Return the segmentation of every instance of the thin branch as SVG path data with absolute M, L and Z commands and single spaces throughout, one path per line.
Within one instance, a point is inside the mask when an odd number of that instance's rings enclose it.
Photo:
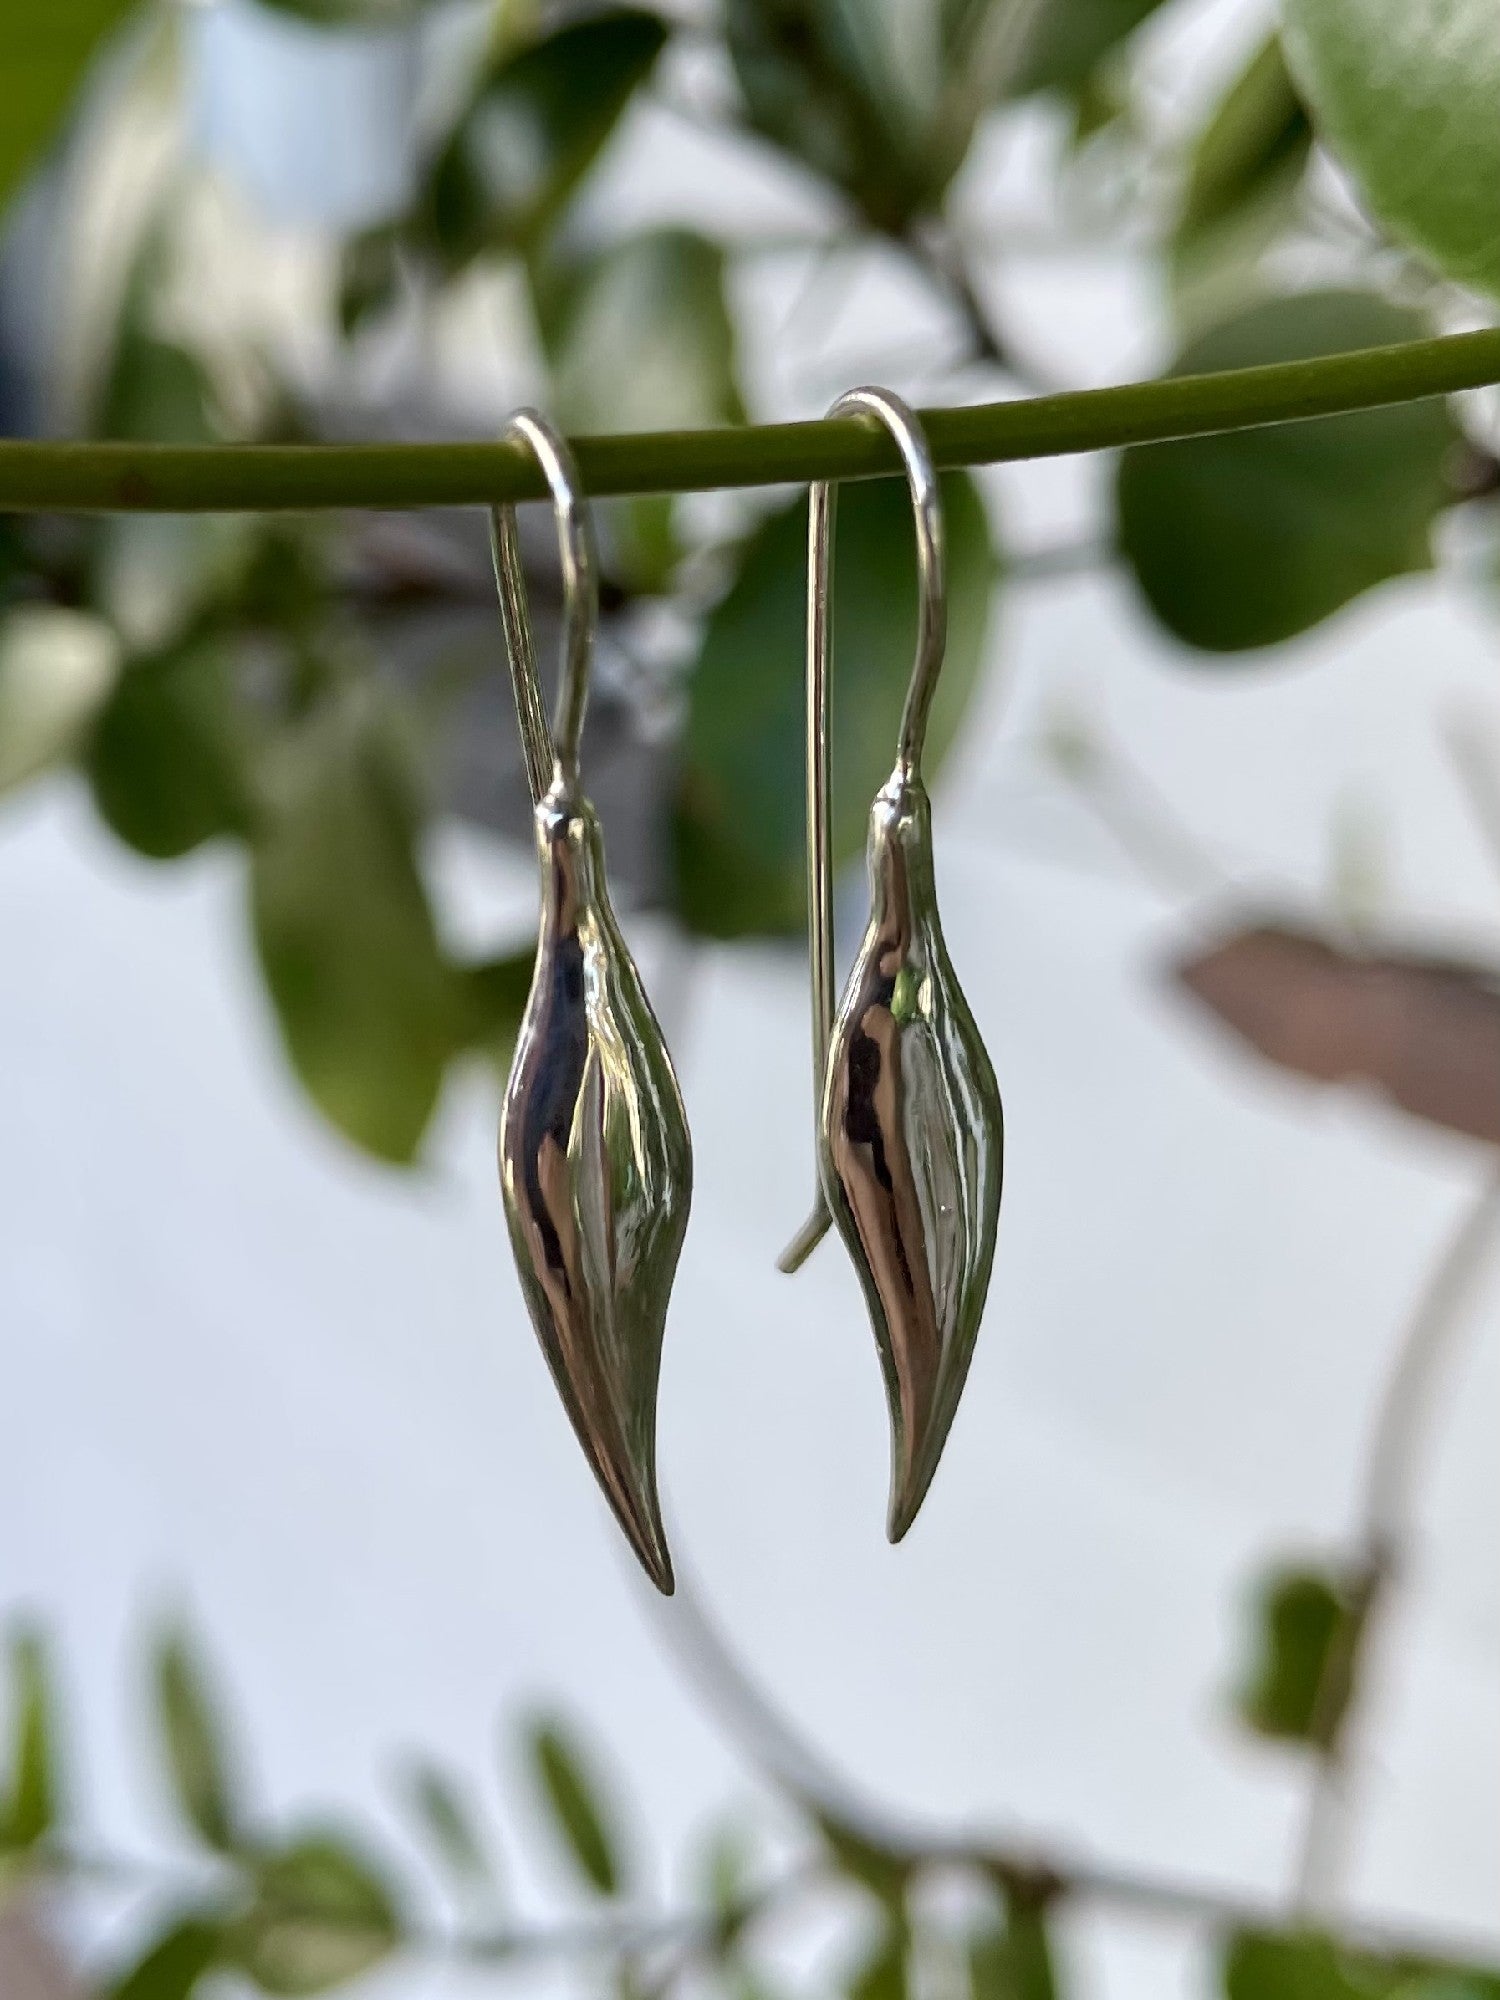
M 869 1815 L 868 1806 L 851 1784 L 777 1706 L 746 1669 L 708 1613 L 696 1584 L 678 1561 L 676 1591 L 672 1600 L 648 1599 L 659 1632 L 683 1674 L 720 1721 L 727 1735 L 741 1747 L 755 1767 L 812 1818 L 862 1828 Z
M 1283 1906 L 1220 1884 L 1166 1878 L 1015 1839 L 1007 1842 L 923 1833 L 856 1789 L 782 1712 L 736 1656 L 705 1611 L 695 1586 L 678 1561 L 676 1597 L 669 1603 L 651 1600 L 660 1631 L 711 1711 L 756 1767 L 818 1824 L 837 1829 L 900 1868 L 950 1869 L 1032 1886 L 1049 1897 L 1069 1897 L 1128 1916 L 1154 1921 L 1208 1925 L 1218 1929 L 1280 1929 L 1286 1920 Z M 1495 1951 L 1493 1941 L 1440 1940 L 1358 1917 L 1341 1920 L 1337 1934 L 1352 1947 L 1384 1955 L 1446 1962 Z
M 0 441 L 0 510 L 178 512 L 470 505 L 545 497 L 539 469 L 518 443 L 175 446 L 109 442 Z M 1098 450 L 1135 442 L 1201 436 L 1439 396 L 1500 382 L 1500 329 L 1491 328 L 1378 348 L 1198 376 L 1184 376 L 923 413 L 935 460 L 942 467 L 999 463 Z M 890 475 L 901 470 L 895 444 L 882 429 L 850 418 L 765 426 L 583 437 L 573 442 L 584 486 L 593 495 L 689 491 Z
M 1480 1278 L 1500 1232 L 1500 1170 L 1495 1170 L 1465 1210 L 1429 1276 L 1399 1344 L 1383 1392 L 1366 1455 L 1356 1548 L 1349 1585 L 1350 1603 L 1341 1640 L 1324 1666 L 1311 1734 L 1322 1745 L 1309 1798 L 1296 1874 L 1296 1905 L 1304 1915 L 1325 1914 L 1338 1894 L 1344 1867 L 1361 1672 L 1406 1561 L 1411 1537 L 1414 1489 L 1436 1385 L 1451 1362 Z
M 655 1913 L 621 1911 L 594 1918 L 551 1924 L 522 1924 L 470 1929 L 431 1927 L 403 1918 L 400 1943 L 403 1950 L 456 1962 L 489 1964 L 561 1958 L 598 1958 L 702 1943 L 727 1922 L 724 1910 L 693 1909 Z M 53 1881 L 70 1880 L 171 1892 L 179 1903 L 192 1903 L 182 1873 L 138 1856 L 51 1843 L 28 1856 L 38 1878 Z M 752 1891 L 728 1912 L 728 1921 L 747 1926 L 808 1886 L 806 1866 L 789 1871 Z M 304 1916 L 324 1929 L 366 1931 L 369 1919 L 353 1910 L 346 1917 L 325 1903 L 301 1905 L 294 1896 L 277 1896 L 277 1914 L 285 1918 Z M 246 1887 L 244 1873 L 231 1859 L 215 1857 L 212 1866 L 195 1874 L 198 1886 L 214 1891 L 204 1899 L 217 1907 L 225 1890 Z

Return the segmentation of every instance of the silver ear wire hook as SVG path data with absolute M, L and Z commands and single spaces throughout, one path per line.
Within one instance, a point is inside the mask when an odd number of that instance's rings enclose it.
M 793 1271 L 835 1222 L 861 1280 L 884 1375 L 891 1423 L 892 1471 L 888 1531 L 893 1542 L 905 1535 L 931 1483 L 963 1389 L 988 1288 L 1002 1191 L 1003 1117 L 994 1074 L 946 949 L 936 900 L 929 803 L 921 775 L 921 753 L 947 632 L 941 506 L 935 469 L 919 421 L 899 398 L 865 387 L 842 396 L 828 414 L 864 411 L 891 430 L 905 463 L 915 522 L 920 596 L 916 655 L 899 729 L 896 763 L 871 808 L 867 856 L 871 898 L 870 918 L 838 1007 L 833 1002 L 832 855 L 830 797 L 833 487 L 820 482 L 810 492 L 807 647 L 808 851 L 819 1204 L 780 1266 Z
M 492 543 L 500 607 L 534 814 L 541 880 L 541 914 L 535 970 L 505 1093 L 500 1130 L 500 1173 L 507 1222 L 528 1312 L 577 1437 L 620 1526 L 658 1589 L 672 1591 L 673 1575 L 657 1492 L 655 1422 L 663 1331 L 690 1206 L 692 1158 L 686 1119 L 671 1060 L 609 900 L 600 825 L 579 781 L 579 751 L 597 612 L 596 568 L 586 503 L 567 444 L 537 413 L 523 410 L 506 427 L 535 451 L 552 494 L 563 570 L 562 670 L 554 725 L 549 729 L 538 682 L 512 505 L 491 508 Z
M 809 490 L 806 637 L 806 788 L 815 1142 L 821 1129 L 821 1097 L 835 1015 L 833 955 L 833 873 L 830 781 L 832 610 L 831 576 L 837 493 L 834 482 L 816 482 Z M 919 598 L 916 649 L 898 736 L 898 767 L 918 781 L 927 723 L 947 641 L 947 599 L 944 536 L 938 478 L 921 424 L 904 400 L 879 387 L 864 386 L 845 392 L 826 413 L 829 419 L 859 412 L 877 419 L 893 436 L 903 459 L 913 509 Z M 826 1235 L 831 1219 L 821 1184 L 817 1185 L 809 1218 L 778 1260 L 778 1268 L 788 1275 L 798 1270 Z
M 563 581 L 563 625 L 561 671 L 553 727 L 547 725 L 530 631 L 514 503 L 504 503 L 490 509 L 491 549 L 523 750 L 533 802 L 538 804 L 556 777 L 576 785 L 580 741 L 588 694 L 589 667 L 598 614 L 597 570 L 591 524 L 575 462 L 567 443 L 537 411 L 523 408 L 510 418 L 501 437 L 522 439 L 531 447 L 550 488 L 556 520 Z

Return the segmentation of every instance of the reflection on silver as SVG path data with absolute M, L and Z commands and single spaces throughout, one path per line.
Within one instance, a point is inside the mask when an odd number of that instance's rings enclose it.
M 579 787 L 578 758 L 597 591 L 586 513 L 567 446 L 537 415 L 521 411 L 507 429 L 530 442 L 547 476 L 557 512 L 565 594 L 564 668 L 554 737 L 546 725 L 531 644 L 512 508 L 491 510 L 495 567 L 523 746 L 536 809 L 542 904 L 537 960 L 500 1119 L 500 1171 L 507 1221 L 527 1306 L 566 1409 L 608 1501 L 653 1583 L 670 1594 L 674 1581 L 655 1482 L 655 1421 L 663 1328 L 689 1212 L 693 1160 L 686 1119 L 670 1057 L 610 904 L 598 818 Z
M 918 421 L 902 401 L 881 389 L 855 389 L 827 413 L 868 412 L 890 428 L 904 460 L 913 502 L 920 592 L 917 651 L 892 774 L 874 801 L 868 838 L 871 917 L 836 1014 L 832 981 L 832 875 L 829 752 L 833 488 L 819 483 L 810 493 L 808 591 L 808 849 L 819 1202 L 780 1266 L 794 1271 L 835 1221 L 860 1275 L 881 1357 L 892 1427 L 892 1479 L 887 1531 L 894 1542 L 907 1532 L 931 1483 L 966 1379 L 991 1274 L 1001 1193 L 1004 1118 L 994 1073 L 946 951 L 935 895 L 929 801 L 920 776 L 920 754 L 947 633 L 941 510 L 936 474 Z

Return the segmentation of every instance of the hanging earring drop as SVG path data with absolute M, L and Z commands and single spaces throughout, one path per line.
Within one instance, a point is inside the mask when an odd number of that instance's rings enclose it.
M 868 839 L 871 916 L 836 1013 L 833 998 L 829 758 L 832 615 L 830 577 L 835 491 L 826 481 L 810 490 L 807 640 L 807 777 L 809 900 L 818 1196 L 811 1219 L 781 1259 L 781 1269 L 794 1272 L 835 1222 L 862 1282 L 883 1367 L 893 1436 L 888 1536 L 898 1542 L 911 1525 L 932 1480 L 965 1383 L 991 1274 L 1001 1193 L 1004 1118 L 994 1072 L 947 953 L 935 897 L 929 800 L 919 772 L 927 719 L 946 643 L 946 604 L 941 506 L 936 474 L 921 424 L 901 400 L 879 388 L 858 388 L 838 399 L 828 416 L 862 413 L 878 419 L 894 436 L 905 465 L 916 528 L 919 593 L 918 640 L 892 774 L 873 802 Z
M 499 1152 L 504 1206 L 526 1304 L 568 1415 L 610 1506 L 650 1578 L 666 1594 L 674 1581 L 655 1482 L 655 1422 L 662 1338 L 669 1297 L 687 1225 L 692 1179 L 691 1143 L 671 1058 L 610 904 L 599 822 L 580 785 L 578 758 L 597 608 L 597 578 L 588 517 L 569 447 L 538 414 L 524 410 L 512 418 L 504 435 L 526 440 L 544 471 L 556 511 L 564 590 L 562 666 L 554 729 L 549 731 L 536 672 L 512 505 L 491 509 L 492 549 L 523 751 L 535 812 L 541 879 L 541 920 L 535 971 L 504 1099 Z

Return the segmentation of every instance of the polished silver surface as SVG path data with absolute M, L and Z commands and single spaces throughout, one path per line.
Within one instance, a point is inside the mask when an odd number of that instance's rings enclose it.
M 609 900 L 600 825 L 578 782 L 578 755 L 596 604 L 595 572 L 586 516 L 566 445 L 534 413 L 522 412 L 508 428 L 533 443 L 555 497 L 564 567 L 564 659 L 554 742 L 539 695 L 511 509 L 491 510 L 496 574 L 522 738 L 534 796 L 542 904 L 537 960 L 502 1109 L 499 1166 L 507 1220 L 527 1307 L 566 1409 L 609 1503 L 653 1583 L 669 1594 L 674 1581 L 657 1492 L 655 1424 L 663 1330 L 691 1202 L 692 1156 L 686 1118 L 671 1060 Z
M 880 389 L 857 389 L 838 400 L 828 415 L 864 410 L 888 426 L 901 449 L 912 497 L 918 556 L 919 616 L 916 656 L 900 728 L 895 769 L 873 804 L 868 845 L 872 914 L 836 1013 L 833 1002 L 831 804 L 829 793 L 832 487 L 814 486 L 809 510 L 807 716 L 809 909 L 811 938 L 816 1138 L 820 1200 L 780 1265 L 794 1271 L 823 1237 L 831 1214 L 855 1263 L 866 1296 L 886 1381 L 892 1432 L 892 1477 L 888 1531 L 894 1542 L 908 1530 L 930 1485 L 964 1386 L 989 1284 L 1002 1191 L 1003 1115 L 995 1075 L 947 953 L 935 894 L 929 802 L 919 774 L 923 741 L 947 632 L 941 509 L 936 476 L 919 422 L 899 399 Z

